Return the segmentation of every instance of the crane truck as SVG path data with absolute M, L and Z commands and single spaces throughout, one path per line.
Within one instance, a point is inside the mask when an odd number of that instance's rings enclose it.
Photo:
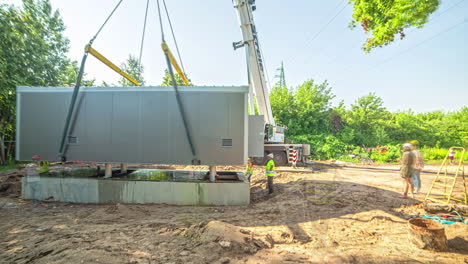
M 234 50 L 245 47 L 246 51 L 249 86 L 249 108 L 252 115 L 255 111 L 254 99 L 256 101 L 259 115 L 263 115 L 264 121 L 264 157 L 252 157 L 255 164 L 264 165 L 266 155 L 273 153 L 276 165 L 285 165 L 290 164 L 295 160 L 305 163 L 306 158 L 310 153 L 310 145 L 306 144 L 293 144 L 286 143 L 285 134 L 287 127 L 277 124 L 274 119 L 269 99 L 269 91 L 266 83 L 264 62 L 260 48 L 257 31 L 254 22 L 253 13 L 256 9 L 255 0 L 233 0 L 233 5 L 237 12 L 243 38 L 241 41 L 233 43 Z

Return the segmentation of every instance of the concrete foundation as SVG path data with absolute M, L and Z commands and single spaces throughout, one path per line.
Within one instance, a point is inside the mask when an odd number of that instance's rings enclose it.
M 249 183 L 240 181 L 232 182 L 177 182 L 155 181 L 145 181 L 114 179 L 103 179 L 92 177 L 75 178 L 67 177 L 27 176 L 22 178 L 22 199 L 29 199 L 79 203 L 163 203 L 177 205 L 212 205 L 217 206 L 248 205 L 250 202 L 250 188 Z

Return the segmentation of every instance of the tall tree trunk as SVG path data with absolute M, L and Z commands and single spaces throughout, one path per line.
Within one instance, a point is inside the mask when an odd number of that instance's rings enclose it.
M 2 135 L 0 135 L 0 165 L 5 165 L 6 161 L 6 157 L 4 141 L 4 136 Z

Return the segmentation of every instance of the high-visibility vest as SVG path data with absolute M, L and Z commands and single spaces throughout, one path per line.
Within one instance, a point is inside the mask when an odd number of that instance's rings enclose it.
M 272 177 L 275 176 L 275 164 L 273 160 L 269 160 L 266 164 L 266 176 Z
M 253 164 L 249 161 L 246 167 L 246 173 L 244 174 L 251 174 L 252 176 L 253 172 Z
M 44 173 L 49 171 L 49 162 L 47 161 L 42 161 L 44 162 L 40 162 L 39 165 L 39 171 L 37 172 L 41 173 Z

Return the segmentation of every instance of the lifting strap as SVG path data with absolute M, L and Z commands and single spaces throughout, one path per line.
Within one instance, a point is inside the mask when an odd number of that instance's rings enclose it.
M 185 78 L 185 76 L 180 70 L 175 59 L 174 58 L 167 47 L 164 37 L 164 33 L 161 13 L 159 0 L 157 0 L 158 12 L 161 30 L 162 46 L 165 55 L 168 71 L 171 77 L 172 83 L 174 89 L 178 107 L 180 112 L 186 134 L 190 149 L 193 157 L 192 164 L 196 165 L 197 164 L 201 164 L 197 157 L 196 152 L 188 124 L 185 111 L 184 106 L 181 99 L 176 80 L 174 74 L 172 66 L 175 62 L 175 67 L 181 77 Z M 188 86 L 188 81 L 186 83 Z
M 121 4 L 123 0 L 120 0 L 106 19 L 97 32 L 92 38 L 89 42 L 85 49 L 85 52 L 82 59 L 76 83 L 73 91 L 72 96 L 67 114 L 63 131 L 60 143 L 58 158 L 63 161 L 66 161 L 66 140 L 69 133 L 70 125 L 71 121 L 74 111 L 77 97 L 80 89 L 81 83 L 84 73 L 85 64 L 89 53 L 99 59 L 97 56 L 98 54 L 105 60 L 109 63 L 108 66 L 111 64 L 121 71 L 120 69 L 109 61 L 103 56 L 93 49 L 91 47 L 92 44 L 107 23 Z M 102 59 L 101 61 L 105 63 Z M 117 70 L 113 68 L 115 70 L 118 72 Z

